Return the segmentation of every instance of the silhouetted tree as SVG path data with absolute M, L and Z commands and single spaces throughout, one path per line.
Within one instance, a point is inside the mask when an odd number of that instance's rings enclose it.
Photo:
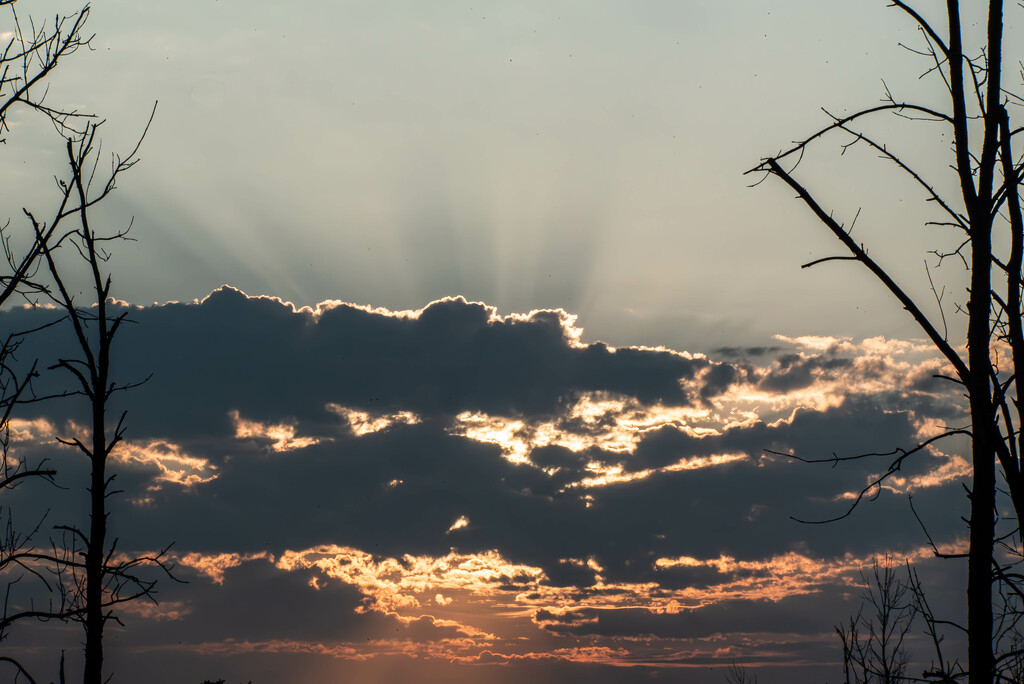
M 88 5 L 73 14 L 55 17 L 52 23 L 19 20 L 13 0 L 0 0 L 0 7 L 9 19 L 10 38 L 0 45 L 0 142 L 5 142 L 10 129 L 8 116 L 20 108 L 27 109 L 47 119 L 62 136 L 80 135 L 89 116 L 74 110 L 53 106 L 46 101 L 49 76 L 63 60 L 89 44 L 91 37 L 83 32 L 90 10 Z M 0 500 L 0 575 L 7 581 L 0 618 L 0 642 L 5 639 L 13 625 L 22 620 L 66 619 L 71 615 L 63 580 L 67 568 L 68 552 L 49 543 L 41 548 L 37 544 L 43 520 L 22 528 L 16 525 L 12 511 Z M 19 351 L 24 351 L 32 331 L 6 331 L 0 342 L 0 495 L 31 480 L 53 481 L 56 471 L 45 462 L 32 464 L 11 454 L 10 421 L 18 405 L 32 395 L 31 382 L 37 376 L 38 361 L 20 370 L 14 359 Z M 5 267 L 0 273 L 0 308 L 19 297 L 29 298 L 45 289 L 37 277 L 46 246 L 59 239 L 59 225 L 55 222 L 45 229 L 12 236 L 11 224 L 8 220 L 0 229 L 0 241 Z M 45 603 L 15 608 L 17 601 L 13 589 L 27 578 L 46 588 L 51 595 Z M 3 654 L 0 661 L 13 666 L 19 676 L 31 677 L 17 658 Z
M 729 668 L 726 674 L 726 680 L 727 684 L 758 684 L 758 679 L 756 674 L 750 674 L 747 669 L 743 666 L 733 663 Z
M 887 89 L 884 102 L 843 117 L 834 117 L 828 126 L 781 152 L 766 158 L 752 171 L 781 178 L 846 249 L 846 254 L 814 260 L 804 267 L 835 260 L 859 261 L 899 302 L 953 369 L 949 379 L 961 386 L 969 402 L 970 430 L 950 430 L 930 441 L 898 452 L 887 471 L 861 493 L 866 494 L 895 472 L 907 457 L 926 448 L 929 443 L 957 434 L 970 434 L 973 477 L 970 495 L 967 606 L 968 671 L 970 684 L 989 684 L 997 679 L 1002 662 L 994 652 L 996 620 L 992 598 L 994 583 L 1013 580 L 997 558 L 996 497 L 999 480 L 1005 485 L 1018 519 L 1024 510 L 1024 477 L 1021 472 L 1024 441 L 1018 379 L 1024 377 L 1024 332 L 1021 290 L 1024 261 L 1024 230 L 1019 195 L 1021 166 L 1014 155 L 1015 141 L 1023 129 L 1011 125 L 1009 105 L 1024 101 L 1004 88 L 1004 0 L 989 0 L 984 45 L 966 47 L 959 0 L 946 0 L 944 18 L 928 18 L 902 0 L 889 3 L 917 24 L 925 47 L 914 51 L 929 60 L 928 74 L 942 83 L 949 97 L 946 109 L 895 99 Z M 852 136 L 848 145 L 865 145 L 902 171 L 921 189 L 922 196 L 944 215 L 941 221 L 931 222 L 958 232 L 963 242 L 949 253 L 936 252 L 939 259 L 955 255 L 969 268 L 970 282 L 967 303 L 966 359 L 922 307 L 869 252 L 819 201 L 795 174 L 799 161 L 815 142 L 832 133 Z M 946 167 L 915 168 L 893 146 L 869 135 L 860 126 L 869 120 L 886 114 L 926 121 L 942 129 L 935 146 L 943 154 L 952 140 L 950 163 L 958 190 L 955 197 L 941 194 L 942 181 L 929 177 Z
M 67 178 L 58 182 L 60 208 L 48 226 L 26 209 L 25 214 L 37 236 L 42 236 L 53 224 L 71 218 L 74 227 L 62 229 L 59 239 L 42 242 L 42 252 L 49 278 L 48 286 L 40 288 L 41 295 L 64 314 L 61 325 L 69 329 L 77 348 L 77 355 L 58 359 L 52 367 L 69 373 L 74 388 L 64 394 L 82 397 L 87 401 L 90 422 L 80 434 L 58 440 L 76 449 L 88 459 L 90 470 L 89 490 L 90 505 L 88 530 L 74 525 L 62 526 L 76 551 L 73 560 L 64 560 L 71 582 L 65 589 L 68 618 L 82 623 L 85 633 L 84 684 L 103 684 L 103 632 L 108 620 L 118 620 L 113 609 L 118 604 L 143 598 L 153 599 L 156 580 L 139 572 L 145 566 L 156 566 L 169 576 L 171 568 L 165 561 L 166 549 L 152 556 L 126 557 L 116 554 L 117 540 L 108 540 L 108 497 L 118 492 L 110 487 L 115 475 L 108 473 L 108 459 L 124 438 L 126 410 L 113 422 L 111 399 L 116 394 L 137 385 L 117 382 L 110 369 L 117 334 L 127 320 L 128 310 L 117 306 L 111 296 L 111 278 L 104 268 L 109 256 L 105 245 L 126 239 L 130 227 L 101 233 L 90 222 L 90 209 L 114 191 L 118 177 L 138 163 L 137 153 L 146 131 L 127 157 L 114 156 L 111 173 L 94 187 L 99 160 L 95 144 L 99 124 L 88 123 L 83 136 L 66 138 L 65 145 L 69 169 Z M 76 260 L 85 268 L 79 274 L 71 263 Z M 78 291 L 89 293 L 82 299 L 75 298 Z
M 52 24 L 19 18 L 12 0 L 0 0 L 0 6 L 10 13 L 12 37 L 0 49 L 0 141 L 11 130 L 6 117 L 20 105 L 48 119 L 59 136 L 67 158 L 67 173 L 55 179 L 58 193 L 54 207 L 43 217 L 28 209 L 23 209 L 28 238 L 13 239 L 10 220 L 0 228 L 0 240 L 8 270 L 0 274 L 0 306 L 19 295 L 32 304 L 49 303 L 60 313 L 44 327 L 54 326 L 70 335 L 78 353 L 54 360 L 48 369 L 68 372 L 72 386 L 49 397 L 35 395 L 31 381 L 40 374 L 38 361 L 25 370 L 12 360 L 32 331 L 8 332 L 0 344 L 0 493 L 32 478 L 54 479 L 55 471 L 44 463 L 32 467 L 10 452 L 10 419 L 19 402 L 85 397 L 90 420 L 81 433 L 58 440 L 81 451 L 89 459 L 90 524 L 85 528 L 73 524 L 53 526 L 59 535 L 42 548 L 35 538 L 41 534 L 42 520 L 24 532 L 15 527 L 9 506 L 0 509 L 0 572 L 8 582 L 0 624 L 0 641 L 15 622 L 26 619 L 81 621 L 85 632 L 85 684 L 103 683 L 103 632 L 106 621 L 115 620 L 114 605 L 142 598 L 153 598 L 155 582 L 142 568 L 152 565 L 170 574 L 162 552 L 152 556 L 129 557 L 117 552 L 117 540 L 108 539 L 107 498 L 113 494 L 106 462 L 124 436 L 125 415 L 111 425 L 110 396 L 132 385 L 116 382 L 110 371 L 114 342 L 127 314 L 110 300 L 111 280 L 105 269 L 108 243 L 125 239 L 129 228 L 97 231 L 90 223 L 90 210 L 115 190 L 117 178 L 137 162 L 138 144 L 127 157 L 114 157 L 108 176 L 98 172 L 97 124 L 92 116 L 46 103 L 47 78 L 64 58 L 89 44 L 92 38 L 83 32 L 91 7 L 54 19 Z M 27 576 L 40 581 L 47 595 L 43 605 L 34 600 L 27 606 L 12 599 L 12 588 Z M 18 659 L 4 654 L 0 661 L 14 665 L 17 675 L 35 681 Z M 60 661 L 60 681 L 65 681 L 63 652 Z
M 849 684 L 897 684 L 905 680 L 910 656 L 903 644 L 918 614 L 912 583 L 899 578 L 892 558 L 887 556 L 880 562 L 876 559 L 869 574 L 862 573 L 865 588 L 861 609 L 844 623 L 836 626 L 835 630 L 842 643 L 845 681 Z

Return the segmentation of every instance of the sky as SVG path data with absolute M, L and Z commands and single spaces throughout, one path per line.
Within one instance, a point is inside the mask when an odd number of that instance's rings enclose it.
M 906 448 L 966 419 L 962 399 L 934 376 L 945 369 L 899 306 L 852 264 L 800 265 L 838 252 L 826 233 L 784 187 L 743 173 L 837 114 L 876 103 L 887 86 L 897 98 L 942 103 L 925 63 L 899 46 L 921 39 L 886 2 L 447 2 L 99 2 L 92 5 L 93 52 L 76 54 L 55 75 L 47 97 L 102 116 L 104 152 L 130 150 L 159 101 L 137 165 L 93 215 L 107 226 L 134 226 L 109 263 L 117 296 L 135 324 L 120 332 L 114 364 L 122 381 L 152 378 L 120 399 L 128 413 L 128 440 L 114 457 L 121 490 L 110 519 L 122 551 L 149 552 L 170 544 L 179 582 L 161 581 L 158 605 L 127 605 L 107 641 L 115 680 L 180 681 L 454 681 L 722 682 L 731 663 L 746 665 L 764 682 L 838 680 L 840 651 L 832 628 L 861 605 L 863 570 L 885 553 L 920 568 L 933 604 L 956 619 L 964 582 L 955 563 L 935 560 L 907 501 L 911 496 L 934 541 L 947 550 L 964 544 L 964 445 L 950 440 L 917 456 L 848 518 L 828 525 L 802 524 L 840 515 L 891 455 L 843 464 L 804 464 L 772 451 L 819 459 Z M 937 318 L 925 266 L 929 251 L 955 245 L 919 192 L 866 151 L 834 138 L 803 162 L 801 173 L 848 225 L 857 213 L 856 234 Z M 82 462 L 53 441 L 83 429 L 82 408 L 68 401 L 28 407 L 12 423 L 13 443 L 22 457 L 56 462 L 62 491 L 17 488 L 8 504 L 23 519 L 71 520 L 83 511 Z M 63 147 L 29 113 L 16 113 L 0 161 L 0 207 L 4 216 L 49 205 Z M 887 119 L 876 127 L 928 169 L 946 169 L 946 143 L 932 125 Z M 45 669 L 60 643 L 75 663 L 80 633 L 48 623 L 14 633 L 9 645 Z M 961 267 L 931 267 L 954 341 L 963 325 L 954 312 L 965 282 Z M 51 314 L 38 310 L 0 310 L 0 331 L 31 328 Z M 68 353 L 59 327 L 35 337 L 31 350 L 42 359 Z M 38 3 L 31 12 L 74 11 L 74 6 Z

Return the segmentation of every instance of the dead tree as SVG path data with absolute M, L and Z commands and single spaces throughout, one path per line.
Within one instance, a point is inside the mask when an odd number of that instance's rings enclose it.
M 18 14 L 15 0 L 0 0 L 0 8 L 5 8 L 9 15 L 11 37 L 4 44 L 0 44 L 0 143 L 10 131 L 7 116 L 19 107 L 29 108 L 46 117 L 61 135 L 84 133 L 84 122 L 94 117 L 76 110 L 57 106 L 47 102 L 48 78 L 63 60 L 83 48 L 89 49 L 93 36 L 84 31 L 90 12 L 88 3 L 80 11 L 66 15 L 56 15 L 51 24 L 46 22 L 37 23 L 33 18 L 21 19 Z M 10 276 L 5 276 L 2 280 L 7 282 Z
M 13 233 L 10 220 L 0 227 L 0 244 L 8 267 L 0 275 L 0 306 L 19 295 L 30 303 L 48 301 L 64 314 L 48 323 L 68 332 L 78 347 L 78 357 L 55 359 L 48 370 L 69 373 L 73 385 L 55 397 L 36 396 L 31 381 L 38 376 L 39 362 L 26 367 L 13 361 L 28 332 L 9 332 L 0 344 L 0 493 L 31 479 L 53 480 L 56 472 L 45 463 L 32 466 L 10 454 L 10 419 L 20 402 L 86 397 L 91 419 L 83 435 L 71 435 L 61 441 L 82 451 L 90 459 L 90 519 L 87 528 L 72 524 L 53 526 L 59 536 L 41 544 L 43 521 L 20 530 L 13 524 L 10 509 L 0 506 L 0 574 L 9 579 L 0 626 L 0 641 L 11 626 L 23 619 L 80 621 L 85 629 L 85 683 L 103 682 L 103 627 L 108 620 L 118 620 L 112 609 L 119 603 L 154 596 L 155 579 L 142 570 L 149 565 L 169 573 L 163 554 L 133 558 L 116 552 L 117 541 L 108 539 L 106 501 L 113 493 L 106 462 L 124 435 L 124 417 L 110 426 L 110 396 L 131 386 L 114 382 L 110 370 L 113 342 L 126 314 L 109 308 L 110 278 L 104 272 L 108 243 L 126 238 L 127 231 L 96 232 L 89 222 L 90 209 L 113 192 L 118 177 L 136 163 L 138 146 L 126 158 L 116 158 L 105 180 L 97 181 L 97 125 L 93 116 L 48 102 L 48 78 L 64 59 L 90 44 L 92 36 L 84 31 L 91 7 L 46 21 L 19 15 L 14 0 L 0 0 L 0 7 L 9 17 L 10 40 L 0 46 L 0 143 L 11 130 L 7 117 L 20 108 L 49 122 L 58 135 L 67 156 L 68 173 L 57 181 L 58 199 L 45 217 L 24 209 L 25 220 L 16 225 L 28 229 L 27 236 Z M 24 605 L 12 600 L 12 587 L 25 577 L 42 582 L 48 598 L 41 604 Z M 0 654 L 0 662 L 14 666 L 19 676 L 35 681 L 16 658 Z M 90 293 L 79 301 L 70 292 Z
M 859 262 L 896 298 L 952 368 L 950 379 L 961 386 L 969 404 L 972 474 L 970 497 L 967 608 L 968 671 L 970 684 L 990 684 L 999 677 L 994 641 L 993 585 L 1000 581 L 1000 565 L 995 562 L 997 487 L 1006 487 L 1018 519 L 1024 511 L 1024 439 L 1018 381 L 1024 373 L 1024 333 L 1021 289 L 1024 264 L 1024 228 L 1019 197 L 1021 165 L 1015 156 L 1015 138 L 1023 129 L 1011 124 L 1009 104 L 1024 104 L 1024 99 L 1004 88 L 1004 0 L 989 0 L 984 45 L 966 47 L 959 0 L 946 0 L 944 17 L 926 17 L 903 0 L 892 0 L 890 5 L 919 27 L 923 48 L 914 51 L 928 59 L 928 74 L 944 87 L 949 97 L 945 109 L 899 100 L 886 89 L 884 102 L 843 117 L 832 116 L 829 125 L 785 150 L 768 157 L 750 172 L 781 178 L 843 246 L 847 253 L 811 261 L 805 267 L 838 260 Z M 943 220 L 932 222 L 961 234 L 960 248 L 939 257 L 956 255 L 969 267 L 970 282 L 965 309 L 967 318 L 966 353 L 963 357 L 941 327 L 926 314 L 923 307 L 869 253 L 797 177 L 798 163 L 816 142 L 829 135 L 847 135 L 848 145 L 865 145 L 902 171 L 921 191 L 922 198 L 943 212 Z M 893 146 L 864 132 L 868 121 L 887 115 L 920 120 L 919 124 L 940 127 L 952 140 L 950 164 L 958 190 L 955 196 L 942 196 L 934 166 L 918 170 Z M 905 450 L 875 485 L 894 472 L 907 454 L 926 447 Z M 937 137 L 936 146 L 941 154 L 950 148 L 947 142 Z M 1005 347 L 1009 354 L 995 353 Z
M 53 483 L 56 472 L 46 461 L 32 464 L 11 454 L 10 421 L 16 410 L 32 393 L 32 380 L 37 377 L 38 361 L 25 366 L 17 364 L 16 355 L 27 352 L 33 331 L 6 331 L 0 339 L 0 573 L 7 581 L 0 618 L 0 642 L 17 622 L 24 620 L 68 619 L 72 611 L 63 581 L 69 568 L 67 551 L 42 540 L 43 519 L 16 526 L 13 512 L 4 503 L 3 493 L 35 479 Z M 10 38 L 0 45 L 0 143 L 5 142 L 11 129 L 8 118 L 21 108 L 48 121 L 61 136 L 81 135 L 89 115 L 47 102 L 48 79 L 62 61 L 90 43 L 91 36 L 84 32 L 90 10 L 88 4 L 76 13 L 54 16 L 52 23 L 19 17 L 14 0 L 0 0 L 0 9 L 9 20 Z M 44 230 L 13 235 L 10 219 L 0 226 L 0 242 L 5 266 L 0 272 L 0 307 L 22 297 L 30 300 L 45 288 L 37 279 L 47 246 L 59 238 L 57 223 Z M 49 598 L 42 604 L 16 608 L 15 588 L 24 589 L 23 580 L 44 587 Z M 18 659 L 4 654 L 0 660 L 30 681 L 34 681 Z
M 58 181 L 58 211 L 47 224 L 25 209 L 25 213 L 40 243 L 49 283 L 39 291 L 64 314 L 61 325 L 75 339 L 76 356 L 58 359 L 48 368 L 69 373 L 73 388 L 61 395 L 85 399 L 90 421 L 81 434 L 58 439 L 62 443 L 77 450 L 89 460 L 89 527 L 59 526 L 72 538 L 73 558 L 64 560 L 64 576 L 70 580 L 65 588 L 67 618 L 82 623 L 85 634 L 84 684 L 103 683 L 103 635 L 106 622 L 118 619 L 113 609 L 119 604 L 140 599 L 155 600 L 156 579 L 144 572 L 147 567 L 172 578 L 171 567 L 166 561 L 166 549 L 152 556 L 125 557 L 117 552 L 117 539 L 108 539 L 108 498 L 119 492 L 110 486 L 116 476 L 108 471 L 109 457 L 124 439 L 126 410 L 116 418 L 112 412 L 112 397 L 140 383 L 120 382 L 112 374 L 111 365 L 118 333 L 128 321 L 128 310 L 119 308 L 111 298 L 112 280 L 105 267 L 109 254 L 106 245 L 127 239 L 131 224 L 119 230 L 100 232 L 90 223 L 90 209 L 114 191 L 118 178 L 136 164 L 144 132 L 135 148 L 125 157 L 115 156 L 107 179 L 97 181 L 98 153 L 96 145 L 99 124 L 88 123 L 83 136 L 64 140 L 69 170 L 66 178 Z M 52 241 L 40 239 L 56 225 L 63 226 Z M 77 298 L 75 292 L 86 292 L 84 299 Z
M 749 673 L 745 667 L 734 662 L 729 668 L 726 674 L 726 680 L 727 684 L 758 684 L 758 679 L 756 674 Z
M 861 609 L 844 623 L 836 626 L 835 630 L 842 643 L 845 680 L 847 684 L 898 684 L 905 681 L 910 657 L 904 643 L 918 613 L 911 581 L 901 581 L 891 557 L 887 557 L 881 562 L 875 561 L 870 574 L 861 573 L 866 587 Z

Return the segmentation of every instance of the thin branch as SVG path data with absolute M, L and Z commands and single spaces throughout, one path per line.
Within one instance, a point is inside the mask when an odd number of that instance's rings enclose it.
M 891 0 L 891 7 L 897 7 L 912 17 L 927 34 L 931 40 L 937 44 L 945 57 L 949 58 L 950 54 L 950 50 L 942 39 L 927 21 L 918 13 L 901 0 Z
M 970 371 L 964 362 L 944 338 L 935 328 L 916 304 L 874 260 L 870 258 L 864 248 L 856 243 L 830 215 L 825 212 L 804 187 L 780 166 L 775 158 L 769 158 L 766 162 L 771 171 L 784 180 L 812 210 L 815 214 L 850 251 L 860 261 L 871 271 L 900 302 L 957 372 L 958 376 L 966 382 L 970 375 Z

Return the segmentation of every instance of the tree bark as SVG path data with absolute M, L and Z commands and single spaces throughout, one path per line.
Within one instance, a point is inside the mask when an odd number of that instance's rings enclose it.
M 972 221 L 972 268 L 968 331 L 968 352 L 970 371 L 968 382 L 972 430 L 972 452 L 973 480 L 970 501 L 970 518 L 967 592 L 969 684 L 993 684 L 994 664 L 992 645 L 993 608 L 992 603 L 992 561 L 995 533 L 995 492 L 996 484 L 993 412 L 989 381 L 990 365 L 990 305 L 991 219 Z

